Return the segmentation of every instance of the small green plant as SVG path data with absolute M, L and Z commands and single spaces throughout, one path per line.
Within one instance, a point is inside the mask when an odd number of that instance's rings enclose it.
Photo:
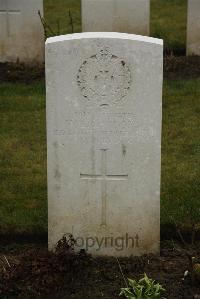
M 121 288 L 120 296 L 123 296 L 128 299 L 160 299 L 161 297 L 161 293 L 165 291 L 165 290 L 159 283 L 155 283 L 155 281 L 149 278 L 148 277 L 145 273 L 144 276 L 144 277 L 138 281 L 130 279 L 128 279 L 129 287 L 123 288 Z

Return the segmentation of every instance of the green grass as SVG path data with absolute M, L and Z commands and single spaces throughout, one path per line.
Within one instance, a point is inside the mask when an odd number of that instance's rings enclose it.
M 160 38 L 164 39 L 165 48 L 168 52 L 172 51 L 177 54 L 182 54 L 185 52 L 186 44 L 186 33 L 187 11 L 187 0 L 151 0 L 151 36 Z M 45 19 L 52 29 L 53 33 L 48 30 L 48 36 L 71 33 L 72 32 L 72 28 L 70 24 L 69 11 L 70 10 L 72 16 L 74 28 L 73 29 L 74 32 L 81 32 L 81 0 L 44 0 L 45 15 Z
M 172 51 L 177 54 L 184 54 L 186 47 L 186 42 L 187 8 L 187 0 L 151 0 L 151 36 L 161 38 L 164 40 L 164 44 L 165 48 L 168 52 Z
M 5 83 L 0 84 L 0 193 L 0 233 L 15 232 L 29 232 L 34 233 L 47 231 L 47 205 L 46 170 L 46 144 L 45 121 L 45 92 L 44 83 L 36 82 L 30 85 Z M 190 226 L 194 223 L 200 224 L 200 206 L 199 195 L 200 191 L 199 178 L 199 163 L 200 153 L 199 130 L 200 124 L 199 118 L 200 78 L 191 80 L 169 80 L 164 82 L 163 111 L 162 179 L 161 194 L 161 224 L 171 224 L 174 220 L 180 225 Z M 166 49 L 170 49 L 177 53 L 185 52 L 186 22 L 186 0 L 151 0 L 151 36 L 164 38 Z M 72 29 L 70 24 L 69 9 L 73 19 L 74 32 L 81 32 L 80 0 L 44 0 L 45 14 L 45 20 L 51 27 L 55 34 L 71 33 Z M 53 34 L 48 31 L 49 36 Z
M 27 232 L 46 231 L 47 225 L 46 164 L 45 121 L 44 85 L 40 83 L 29 85 L 4 83 L 0 87 L 0 185 L 0 232 L 16 231 L 17 232 Z
M 170 223 L 175 221 L 178 225 L 190 227 L 194 224 L 200 224 L 200 203 L 199 199 L 200 191 L 200 183 L 199 179 L 200 171 L 199 163 L 200 159 L 200 139 L 199 134 L 200 120 L 199 116 L 200 112 L 200 78 L 191 80 L 181 80 L 167 81 L 164 85 L 163 108 L 163 131 L 162 154 L 162 184 L 161 201 L 162 205 L 161 214 L 161 223 Z
M 47 23 L 51 28 L 53 30 L 54 34 L 52 34 L 48 29 L 48 35 L 50 36 L 55 35 L 72 33 L 72 28 L 69 15 L 69 11 L 70 11 L 73 22 L 73 32 L 81 32 L 81 0 L 44 0 L 44 16 Z
M 30 232 L 47 231 L 47 203 L 46 180 L 46 155 L 45 110 L 45 92 L 43 83 L 37 82 L 30 85 L 4 83 L 0 85 L 0 155 L 0 188 L 1 192 L 0 201 L 0 232 Z M 200 79 L 192 80 L 172 80 L 164 82 L 163 109 L 163 133 L 162 156 L 162 177 L 161 200 L 161 224 L 168 224 L 173 222 L 172 217 L 180 225 L 190 226 L 193 219 L 196 223 L 200 223 L 199 178 L 199 166 L 198 162 L 200 157 L 199 129 L 200 125 L 199 117 L 200 109 L 199 101 L 200 95 Z

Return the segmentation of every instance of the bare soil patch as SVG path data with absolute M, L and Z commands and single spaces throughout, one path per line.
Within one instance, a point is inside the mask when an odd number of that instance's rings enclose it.
M 189 79 L 200 77 L 200 56 L 192 56 L 188 57 L 184 56 L 170 56 L 164 56 L 164 77 L 170 79 L 187 78 L 191 78 Z M 15 63 L 0 63 L 0 82 L 20 82 L 30 84 L 32 81 L 44 79 L 45 75 L 44 65 L 30 65 L 28 66 L 23 64 Z
M 164 58 L 164 76 L 165 78 L 174 79 L 182 78 L 183 79 L 191 79 L 195 78 L 200 77 L 200 56 L 167 56 L 165 57 Z
M 1 250 L 0 257 L 0 298 L 45 298 L 60 299 L 64 298 L 71 299 L 96 299 L 101 298 L 112 299 L 119 298 L 119 293 L 120 287 L 124 287 L 124 282 L 116 259 L 111 257 L 93 257 L 82 252 L 78 254 L 71 252 L 61 252 L 56 254 L 48 251 L 47 248 L 37 245 L 31 246 L 10 250 L 7 252 Z M 200 298 L 200 284 L 191 274 L 191 257 L 195 256 L 198 261 L 200 258 L 200 253 L 197 249 L 187 249 L 187 251 L 179 246 L 174 246 L 177 248 L 170 248 L 166 246 L 162 248 L 160 256 L 148 255 L 148 256 L 124 258 L 119 259 L 124 275 L 130 278 L 141 278 L 144 272 L 152 278 L 161 283 L 166 289 L 165 298 L 170 299 L 196 299 Z M 188 270 L 190 274 L 183 280 L 184 273 Z
M 30 84 L 32 81 L 37 80 L 43 79 L 45 75 L 44 66 L 45 65 L 28 65 L 17 63 L 0 63 L 0 82 L 18 82 Z

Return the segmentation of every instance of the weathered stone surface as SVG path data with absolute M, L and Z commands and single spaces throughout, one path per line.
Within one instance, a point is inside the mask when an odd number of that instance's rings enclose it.
M 121 32 L 138 34 L 143 35 L 149 35 L 150 13 L 150 0 L 82 0 L 82 28 L 83 32 L 107 31 L 108 32 Z
M 200 55 L 200 0 L 188 0 L 188 13 L 187 32 L 187 55 Z
M 77 249 L 84 248 L 94 255 L 117 255 L 121 256 L 136 255 L 159 251 L 160 209 L 160 167 L 161 143 L 162 76 L 163 46 L 161 40 L 133 35 L 116 33 L 83 33 L 50 38 L 46 43 L 47 122 L 48 156 L 48 198 L 49 220 L 49 248 L 53 249 L 58 240 L 66 233 L 72 233 L 77 240 Z
M 0 0 L 0 62 L 16 62 L 16 61 L 28 63 L 42 63 L 44 60 L 44 35 L 43 28 L 38 13 L 39 10 L 43 16 L 43 0 Z

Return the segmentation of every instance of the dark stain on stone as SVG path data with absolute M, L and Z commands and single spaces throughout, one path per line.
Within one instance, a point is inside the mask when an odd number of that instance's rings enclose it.
M 122 153 L 124 157 L 126 154 L 126 147 L 123 143 L 122 146 Z

